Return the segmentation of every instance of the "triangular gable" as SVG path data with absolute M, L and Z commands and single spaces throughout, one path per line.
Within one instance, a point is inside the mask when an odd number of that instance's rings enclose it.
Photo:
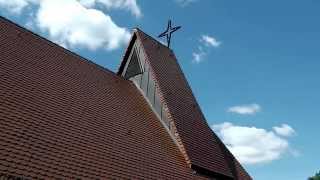
M 134 82 L 134 83 L 141 92 L 151 107 L 154 112 L 169 134 L 174 142 L 179 146 L 179 142 L 175 136 L 174 124 L 169 118 L 168 108 L 162 99 L 162 95 L 156 81 L 154 73 L 149 63 L 146 59 L 147 59 L 145 52 L 142 46 L 141 41 L 137 41 L 136 32 L 133 36 L 125 55 L 125 59 L 122 63 L 119 69 L 118 74 L 119 75 Z
M 197 173 L 211 177 L 226 179 L 239 179 L 250 180 L 251 178 L 221 141 L 212 131 L 208 125 L 195 98 L 179 65 L 172 50 L 163 45 L 138 29 L 136 29 L 119 68 L 118 75 L 126 74 L 125 69 L 130 63 L 130 55 L 133 51 L 137 51 L 139 62 L 143 64 L 143 74 L 130 78 L 142 92 L 151 106 L 155 109 L 158 102 L 162 111 L 155 111 L 184 156 L 189 166 Z M 155 99 L 159 100 L 156 103 Z M 152 88 L 149 87 L 151 84 Z

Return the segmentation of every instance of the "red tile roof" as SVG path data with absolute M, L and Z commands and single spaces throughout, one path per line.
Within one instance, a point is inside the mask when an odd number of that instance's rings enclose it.
M 212 131 L 207 123 L 180 67 L 172 50 L 171 50 L 143 32 L 141 30 L 137 29 L 131 41 L 140 40 L 147 58 L 146 58 L 149 65 L 158 90 L 160 94 L 162 101 L 168 109 L 170 119 L 175 123 L 175 134 L 177 134 L 177 139 L 182 147 L 180 149 L 185 154 L 185 158 L 190 166 L 210 171 L 207 173 L 217 173 L 222 175 L 226 178 L 228 177 L 238 179 L 252 179 L 217 136 Z M 120 75 L 133 43 L 131 43 L 128 48 L 121 65 L 118 73 Z
M 191 163 L 200 167 L 215 171 L 230 177 L 234 177 L 240 173 L 239 179 L 249 179 L 247 174 L 240 165 L 226 149 L 216 136 L 208 129 L 200 110 L 178 65 L 172 52 L 161 46 L 160 51 L 163 55 L 157 54 L 154 48 L 158 46 L 155 41 L 140 31 L 138 36 L 144 44 L 145 50 L 148 55 L 167 63 L 157 63 L 150 61 L 163 98 L 166 102 L 186 152 L 187 156 L 183 154 L 173 141 L 152 110 L 140 92 L 131 81 L 126 80 L 114 73 L 18 26 L 10 21 L 0 17 L 0 175 L 30 178 L 39 178 L 50 179 L 54 178 L 69 179 L 73 178 L 90 179 L 206 179 L 194 173 L 185 157 L 190 157 Z M 191 103 L 195 114 L 187 115 Z M 168 84 L 175 80 L 178 85 L 175 89 Z M 233 164 L 225 165 L 229 158 L 237 165 L 235 169 Z M 167 83 L 163 80 L 167 73 Z M 161 68 L 169 68 L 166 72 Z M 183 96 L 187 97 L 177 102 Z M 176 93 L 177 87 L 180 92 Z
M 120 77 L 110 71 L 80 57 L 46 40 L 27 31 L 0 17 L 0 158 L 0 174 L 12 175 L 17 177 L 36 178 L 56 178 L 69 179 L 73 178 L 94 179 L 187 179 L 196 178 L 188 167 L 183 157 L 148 105 L 143 97 L 131 82 Z

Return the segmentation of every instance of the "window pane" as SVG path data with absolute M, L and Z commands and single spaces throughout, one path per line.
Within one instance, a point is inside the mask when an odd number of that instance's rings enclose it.
M 158 93 L 156 93 L 155 96 L 155 104 L 154 102 L 155 105 L 154 106 L 156 111 L 161 118 L 161 112 L 162 108 L 161 110 L 161 104 L 160 99 L 158 95 Z
M 147 96 L 152 105 L 154 106 L 154 102 L 155 88 L 155 84 L 152 78 L 150 72 L 149 75 L 149 80 L 148 89 Z
M 141 64 L 143 65 L 145 62 L 145 57 L 142 49 L 140 49 L 138 53 L 139 53 L 138 56 L 139 59 Z
M 144 92 L 146 94 L 148 86 L 148 68 L 146 65 L 145 69 L 147 70 L 143 73 L 142 77 L 141 88 Z
M 168 128 L 169 126 L 169 122 L 166 111 L 165 112 L 164 107 L 162 107 L 162 119 L 167 126 Z

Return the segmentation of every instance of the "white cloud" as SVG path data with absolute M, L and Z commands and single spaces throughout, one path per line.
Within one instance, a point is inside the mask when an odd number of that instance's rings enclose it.
M 21 13 L 22 9 L 23 9 L 28 5 L 28 1 L 26 0 L 0 0 L 0 7 L 2 7 L 6 9 L 10 12 L 16 14 L 17 14 Z
M 88 8 L 93 8 L 98 3 L 102 4 L 105 7 L 109 9 L 124 9 L 129 11 L 134 15 L 137 17 L 143 16 L 140 8 L 138 5 L 136 0 L 75 0 L 79 2 L 84 6 Z M 19 14 L 26 7 L 31 3 L 39 4 L 40 3 L 45 0 L 0 0 L 0 7 L 2 7 L 9 11 L 9 12 Z M 68 1 L 70 0 L 65 0 Z
M 235 106 L 228 108 L 228 110 L 226 111 L 233 113 L 244 115 L 251 115 L 255 114 L 260 111 L 261 111 L 261 109 L 260 105 L 256 104 L 249 104 L 247 105 L 243 105 Z
M 286 152 L 290 153 L 291 151 L 288 140 L 286 138 L 279 136 L 275 133 L 273 131 L 269 131 L 265 129 L 253 127 L 242 126 L 238 126 L 233 124 L 229 122 L 225 122 L 221 124 L 217 124 L 212 126 L 213 129 L 218 135 L 228 148 L 242 164 L 253 164 L 266 163 L 281 158 Z
M 176 0 L 174 1 L 183 7 L 187 6 L 188 5 L 191 3 L 198 1 L 196 0 Z
M 192 52 L 192 62 L 198 64 L 203 61 L 205 57 L 209 52 L 209 48 L 211 47 L 216 48 L 220 46 L 221 44 L 221 42 L 216 40 L 215 38 L 208 35 L 202 35 L 199 40 L 199 42 L 202 44 L 198 45 L 198 49 L 196 51 Z
M 37 15 L 37 24 L 40 29 L 48 31 L 51 38 L 52 39 L 60 44 L 64 44 L 68 46 L 82 46 L 94 50 L 98 48 L 104 48 L 111 50 L 118 48 L 121 45 L 127 43 L 130 37 L 130 33 L 124 28 L 119 27 L 112 21 L 111 17 L 96 9 L 89 9 L 83 6 L 79 2 L 72 0 L 57 0 L 53 1 L 49 0 L 43 0 L 39 8 Z
M 275 126 L 274 128 L 273 126 L 273 130 L 279 135 L 287 137 L 292 136 L 294 133 L 295 135 L 295 133 L 294 129 L 287 124 L 283 124 L 279 127 Z
M 128 10 L 134 15 L 137 17 L 141 17 L 142 14 L 140 8 L 137 3 L 136 0 L 78 0 L 81 4 L 87 7 L 93 7 L 97 4 L 95 3 L 99 3 L 105 6 L 106 8 L 111 9 L 124 9 Z
M 112 20 L 110 16 L 102 11 L 94 8 L 99 2 L 108 8 L 121 9 L 126 9 L 131 11 L 134 15 L 139 16 L 142 14 L 135 0 L 53 0 L 6 0 L 0 0 L 0 7 L 6 8 L 7 10 L 12 11 L 12 7 L 16 7 L 15 12 L 18 13 L 20 12 L 29 5 L 36 5 L 33 9 L 35 16 L 36 17 L 26 23 L 29 25 L 34 25 L 42 31 L 48 32 L 50 39 L 65 47 L 73 47 L 77 46 L 87 48 L 91 50 L 102 48 L 109 50 L 113 50 L 128 42 L 130 38 L 130 33 L 126 28 L 120 27 Z
M 206 46 L 219 47 L 221 44 L 221 42 L 216 40 L 215 38 L 208 35 L 202 35 L 200 41 L 204 43 Z
M 193 63 L 197 63 L 197 64 L 203 61 L 205 56 L 206 56 L 206 51 L 205 53 L 201 46 L 200 47 L 199 45 L 198 50 L 197 52 L 193 52 L 192 55 L 193 57 L 192 61 Z

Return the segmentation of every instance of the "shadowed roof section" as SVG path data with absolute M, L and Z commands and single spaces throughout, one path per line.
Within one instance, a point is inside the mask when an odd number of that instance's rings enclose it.
M 215 134 L 208 125 L 192 92 L 172 50 L 163 45 L 140 30 L 136 29 L 125 55 L 122 63 L 120 66 L 118 74 L 121 74 L 131 49 L 135 41 L 140 41 L 146 55 L 146 60 L 149 65 L 161 95 L 163 103 L 165 103 L 169 111 L 171 118 L 175 124 L 177 136 L 181 142 L 186 159 L 190 166 L 199 171 L 205 173 L 223 175 L 224 178 L 243 179 L 252 179 L 244 169 Z
M 124 79 L 109 71 L 28 31 L 5 19 L 0 17 L 0 177 L 15 177 L 31 179 L 39 178 L 44 179 L 137 179 L 206 179 L 192 173 L 179 150 L 161 124 L 143 97 L 132 82 Z

